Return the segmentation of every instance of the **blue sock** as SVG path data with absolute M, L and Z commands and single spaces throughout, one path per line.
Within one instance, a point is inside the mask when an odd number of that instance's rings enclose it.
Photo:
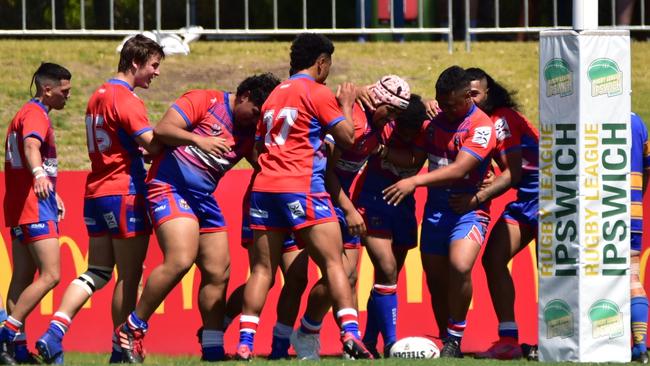
M 448 338 L 456 339 L 459 343 L 462 340 L 466 326 L 466 320 L 460 321 L 456 321 L 452 318 L 449 318 L 448 323 L 447 330 Z
M 129 316 L 127 319 L 127 324 L 130 328 L 135 329 L 141 329 L 145 331 L 149 328 L 147 322 L 141 319 L 137 316 L 135 311 L 133 311 Z
M 63 338 L 65 334 L 61 329 L 61 328 L 57 326 L 52 322 L 50 322 L 48 329 L 49 332 L 57 337 L 60 342 Z
M 359 327 L 357 322 L 348 322 L 342 326 L 342 330 L 344 334 L 345 333 L 349 332 L 356 336 L 355 337 L 355 338 L 359 338 L 360 333 L 359 331 Z
M 396 342 L 396 331 L 397 309 L 397 302 L 396 285 L 390 286 L 382 286 L 379 292 L 375 284 L 375 288 L 373 291 L 373 295 L 375 298 L 376 306 L 378 311 L 378 315 L 381 320 L 378 322 L 381 328 L 381 332 L 385 345 L 389 345 Z
M 518 330 L 517 326 L 515 322 L 500 322 L 499 325 L 498 331 L 499 337 L 512 337 L 510 338 L 518 339 Z
M 1 323 L 5 322 L 8 316 L 8 315 L 5 309 L 1 309 L 3 310 L 0 310 L 0 323 Z
M 643 296 L 638 297 L 633 297 L 631 300 L 631 318 L 634 348 L 639 352 L 646 352 L 647 348 L 646 344 L 647 336 L 648 308 L 649 308 L 648 299 Z
M 376 303 L 374 299 L 374 293 L 375 292 L 371 291 L 367 304 L 367 319 L 366 328 L 364 333 L 363 342 L 367 344 L 371 344 L 376 345 L 379 332 L 379 320 L 380 322 L 378 311 L 376 307 Z
M 239 342 L 240 345 L 247 345 L 251 351 L 253 351 L 254 337 L 255 333 L 246 331 L 240 331 L 240 335 Z

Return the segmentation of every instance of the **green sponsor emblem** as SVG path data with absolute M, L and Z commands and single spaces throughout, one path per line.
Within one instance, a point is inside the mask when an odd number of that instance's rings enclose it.
M 556 337 L 567 338 L 574 335 L 574 327 L 573 314 L 569 305 L 562 300 L 557 299 L 549 301 L 544 308 L 543 315 L 547 330 L 547 340 Z
M 591 93 L 592 97 L 600 96 L 605 94 L 610 97 L 622 94 L 623 90 L 623 75 L 615 61 L 605 58 L 601 58 L 593 61 L 589 66 L 587 71 L 588 77 L 591 83 Z
M 573 94 L 573 73 L 569 67 L 568 63 L 564 60 L 560 58 L 553 58 L 544 66 L 544 76 L 546 83 L 546 96 L 549 97 L 556 95 L 560 95 L 560 97 L 564 97 Z
M 592 304 L 589 310 L 589 315 L 592 325 L 592 338 L 609 337 L 610 339 L 623 336 L 624 332 L 624 326 L 622 314 L 617 304 L 607 299 L 601 299 Z

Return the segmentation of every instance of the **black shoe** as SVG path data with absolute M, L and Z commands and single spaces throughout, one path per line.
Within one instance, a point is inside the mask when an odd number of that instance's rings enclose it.
M 13 351 L 13 344 L 9 342 L 1 342 L 0 345 L 0 364 L 5 365 L 17 365 L 17 363 L 13 356 L 12 357 Z
M 443 341 L 443 347 L 441 351 L 440 358 L 464 358 L 460 348 L 460 340 L 452 337 L 449 337 Z
M 527 358 L 528 361 L 537 361 L 539 360 L 538 351 L 538 347 L 537 345 L 533 345 L 527 344 L 523 343 L 525 344 L 521 344 L 521 346 L 523 357 Z
M 643 364 L 648 364 L 650 360 L 647 352 L 643 352 L 635 356 L 633 354 L 632 360 L 633 362 L 637 362 Z

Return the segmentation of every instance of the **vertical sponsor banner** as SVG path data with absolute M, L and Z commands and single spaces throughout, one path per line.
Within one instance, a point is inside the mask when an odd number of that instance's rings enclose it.
M 539 287 L 539 307 L 538 311 L 540 356 L 541 361 L 630 362 L 630 301 L 629 297 L 630 145 L 630 38 L 626 31 L 548 31 L 540 34 L 540 162 Z

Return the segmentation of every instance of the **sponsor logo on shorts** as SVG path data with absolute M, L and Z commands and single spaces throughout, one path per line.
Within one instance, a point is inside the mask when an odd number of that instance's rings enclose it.
M 111 212 L 107 213 L 104 213 L 103 216 L 108 228 L 115 229 L 113 228 L 118 228 L 118 224 L 115 215 Z
M 190 208 L 190 207 L 186 200 L 182 199 L 181 198 L 178 202 L 179 206 L 183 209 L 185 210 L 189 210 Z
M 317 205 L 314 207 L 315 211 L 329 211 L 330 209 L 330 207 L 326 205 Z
M 18 227 L 13 227 L 12 229 L 15 236 L 22 236 L 23 234 L 22 230 L 21 228 L 17 226 Z
M 86 225 L 96 225 L 96 220 L 94 218 L 88 217 L 84 217 L 84 221 Z
M 305 216 L 305 212 L 301 204 L 298 200 L 295 201 L 287 203 L 287 207 L 288 207 L 291 213 L 293 219 L 294 219 Z
M 465 238 L 473 241 L 479 244 L 480 245 L 482 244 L 484 239 L 482 231 L 475 225 L 474 226 L 473 224 L 471 229 L 465 237 Z
M 129 217 L 129 222 L 132 223 L 137 223 L 142 221 L 142 219 L 140 218 L 135 217 L 131 217 L 130 219 Z
M 44 223 L 34 223 L 29 225 L 29 229 L 37 230 L 41 229 L 45 229 L 46 228 L 46 224 Z
M 168 207 L 166 206 L 168 205 L 165 204 L 155 207 L 153 211 L 155 212 L 159 212 L 164 210 Z
M 260 209 L 250 208 L 249 212 L 251 217 L 258 218 L 263 218 L 265 219 L 269 217 L 268 212 Z
M 472 142 L 476 143 L 480 145 L 484 148 L 486 148 L 489 143 L 489 142 L 491 135 L 492 129 L 489 127 L 477 127 L 474 131 L 474 136 L 473 134 Z

